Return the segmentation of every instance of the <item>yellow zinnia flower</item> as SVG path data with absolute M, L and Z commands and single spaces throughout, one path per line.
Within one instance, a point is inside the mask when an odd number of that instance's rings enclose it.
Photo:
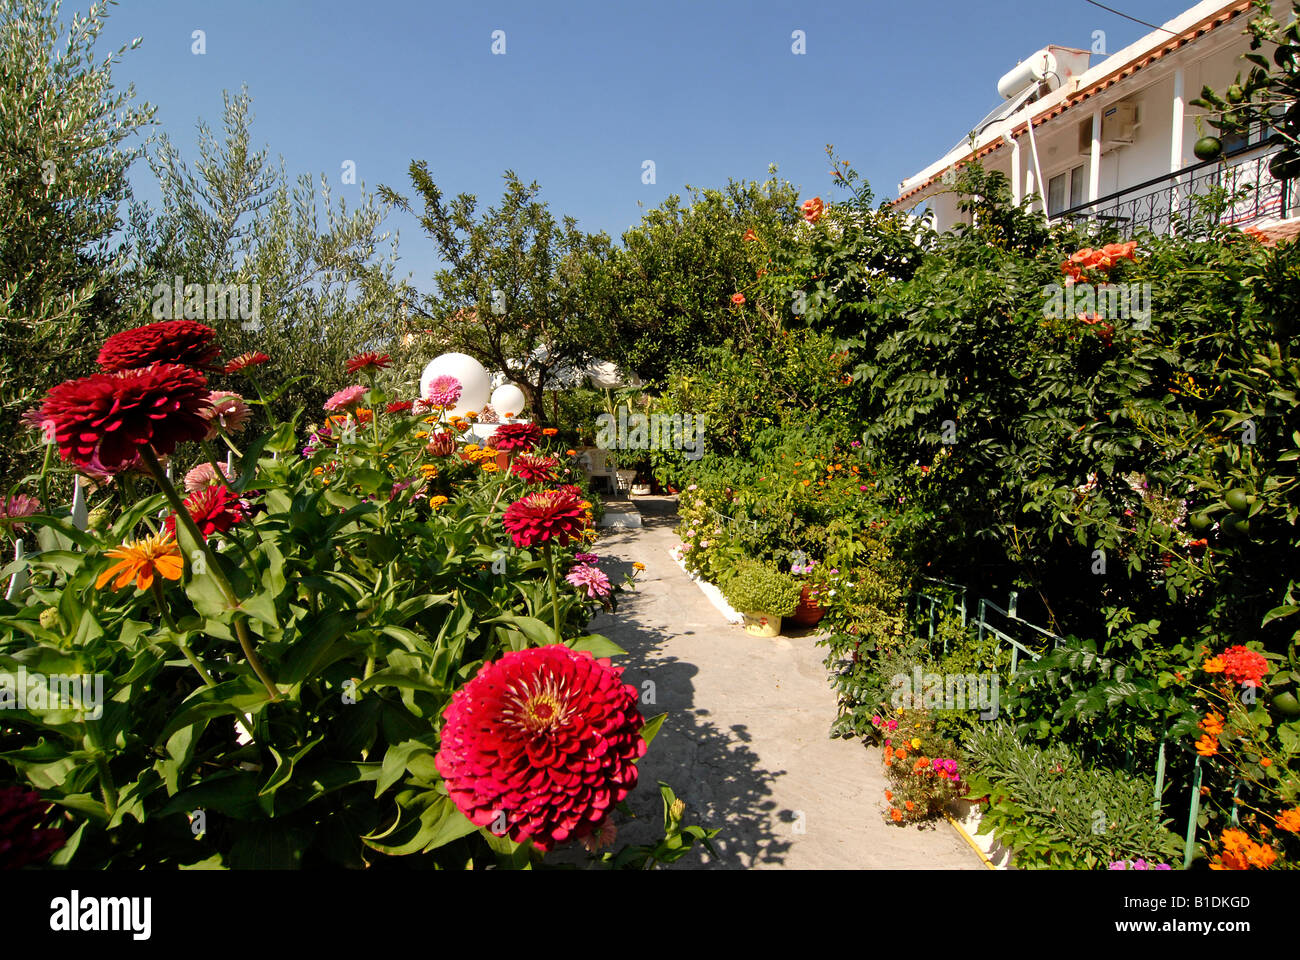
M 116 575 L 117 579 L 112 589 L 122 589 L 134 579 L 138 588 L 144 590 L 151 588 L 155 574 L 167 580 L 179 580 L 183 572 L 183 561 L 179 546 L 168 532 L 162 531 L 151 536 L 128 542 L 117 548 L 107 551 L 106 556 L 120 561 L 100 574 L 95 583 L 96 589 L 101 589 Z

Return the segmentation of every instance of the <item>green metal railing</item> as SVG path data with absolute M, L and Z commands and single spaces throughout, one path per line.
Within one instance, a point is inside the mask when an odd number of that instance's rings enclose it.
M 1007 679 L 1015 677 L 1022 654 L 1036 661 L 1043 657 L 1043 651 L 1035 650 L 990 621 L 989 614 L 993 611 L 1006 622 L 1015 624 L 1052 641 L 1053 648 L 1066 642 L 1064 638 L 1019 616 L 1017 610 L 1018 593 L 1011 590 L 1005 609 L 987 598 L 978 599 L 974 624 L 980 641 L 989 633 L 997 639 L 994 649 L 996 655 L 1001 644 L 1006 643 L 1011 651 Z M 928 604 L 924 619 L 928 622 L 928 640 L 934 644 L 940 611 L 956 606 L 963 628 L 971 627 L 968 618 L 968 590 L 965 586 L 929 577 L 923 577 L 928 583 L 952 589 L 952 594 L 943 597 L 937 589 L 927 588 L 915 592 L 914 620 L 919 617 L 923 605 Z M 1190 865 L 1194 851 L 1200 808 L 1200 793 L 1203 776 L 1201 761 L 1198 756 L 1193 763 L 1189 795 L 1187 825 L 1184 836 L 1183 869 Z M 1153 807 L 1157 814 L 1163 810 L 1167 774 L 1167 733 L 1159 742 L 1156 760 Z M 948 654 L 948 637 L 944 635 L 942 645 L 943 654 Z M 1130 749 L 1129 766 L 1131 771 L 1134 755 Z M 1237 811 L 1234 803 L 1233 822 L 1237 822 Z

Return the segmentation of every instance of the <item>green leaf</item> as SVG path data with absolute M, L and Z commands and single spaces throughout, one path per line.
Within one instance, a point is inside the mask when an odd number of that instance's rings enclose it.
M 590 652 L 597 658 L 613 657 L 626 654 L 625 650 L 607 638 L 601 635 L 584 635 L 565 642 L 573 650 Z
M 646 721 L 641 729 L 640 733 L 648 748 L 659 732 L 665 721 L 668 714 L 665 712 Z

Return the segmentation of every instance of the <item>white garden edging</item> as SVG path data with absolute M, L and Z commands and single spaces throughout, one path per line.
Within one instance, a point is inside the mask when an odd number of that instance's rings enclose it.
M 980 835 L 978 832 L 982 818 L 982 803 L 959 799 L 949 803 L 948 811 L 951 824 L 962 834 L 972 846 L 979 850 L 990 868 L 1000 870 L 1013 869 L 1011 862 L 1011 851 L 996 840 L 991 833 Z
M 717 586 L 689 572 L 686 567 L 684 561 L 678 554 L 678 548 L 668 549 L 668 554 L 674 561 L 700 589 L 713 605 L 723 616 L 729 622 L 735 624 L 743 624 L 744 619 L 743 615 L 734 609 L 725 599 Z

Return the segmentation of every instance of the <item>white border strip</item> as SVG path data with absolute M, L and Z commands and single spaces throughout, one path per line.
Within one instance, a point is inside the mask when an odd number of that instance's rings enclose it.
M 690 573 L 686 568 L 684 561 L 677 556 L 675 548 L 670 548 L 667 552 L 673 560 L 700 589 L 713 605 L 723 616 L 729 622 L 733 624 L 743 624 L 744 620 L 743 615 L 735 610 L 725 599 L 717 586 Z

